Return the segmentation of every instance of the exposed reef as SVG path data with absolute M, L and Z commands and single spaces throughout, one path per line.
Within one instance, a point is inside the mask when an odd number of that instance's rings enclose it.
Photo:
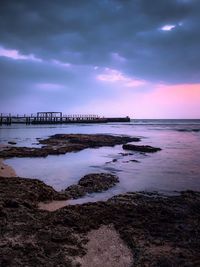
M 14 145 L 18 144 L 14 141 L 8 141 L 8 144 Z
M 140 138 L 134 137 L 122 136 L 118 136 L 98 134 L 57 134 L 43 140 L 39 140 L 39 144 L 43 146 L 39 148 L 27 147 L 11 147 L 0 151 L 0 158 L 23 157 L 46 157 L 49 155 L 55 155 L 64 154 L 69 152 L 73 152 L 80 151 L 87 148 L 95 148 L 105 146 L 113 146 L 121 144 L 125 144 L 129 142 L 136 142 L 140 141 Z
M 0 194 L 1 200 L 4 199 L 9 199 L 9 203 L 10 203 L 15 200 L 15 201 L 19 202 L 26 201 L 31 202 L 32 205 L 36 204 L 41 201 L 46 201 L 67 199 L 65 195 L 56 191 L 50 186 L 47 185 L 41 181 L 37 179 L 33 179 L 16 177 L 0 177 Z
M 123 147 L 124 150 L 129 150 L 141 152 L 148 153 L 153 153 L 161 150 L 161 148 L 149 146 L 150 145 L 140 145 L 128 144 L 124 144 Z
M 65 191 L 65 192 L 69 197 L 74 198 L 78 198 L 86 195 L 87 193 L 100 192 L 107 190 L 115 185 L 119 182 L 119 178 L 117 176 L 107 173 L 92 173 L 94 174 L 89 174 L 80 179 L 77 185 L 73 185 L 68 187 Z
M 177 196 L 163 197 L 158 194 L 130 193 L 113 197 L 105 202 L 89 203 L 82 205 L 67 206 L 54 212 L 42 211 L 37 208 L 37 203 L 42 200 L 49 200 L 62 198 L 62 195 L 43 183 L 37 180 L 17 178 L 0 178 L 0 266 L 8 266 L 12 267 L 17 266 L 51 266 L 81 266 L 79 261 L 88 251 L 89 232 L 95 230 L 111 225 L 130 250 L 132 255 L 132 266 L 140 267 L 145 266 L 164 266 L 168 267 L 191 266 L 200 266 L 199 251 L 200 253 L 200 223 L 200 192 L 186 191 Z M 101 239 L 101 234 L 96 236 Z

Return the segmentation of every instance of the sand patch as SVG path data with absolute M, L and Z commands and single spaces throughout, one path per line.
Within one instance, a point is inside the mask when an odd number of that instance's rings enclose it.
M 94 230 L 90 231 L 87 237 L 90 241 L 86 244 L 87 254 L 81 258 L 76 259 L 81 265 L 83 267 L 130 267 L 133 261 L 131 250 L 127 246 L 116 231 L 113 226 L 109 225 L 110 226 L 101 226 L 98 230 Z
M 46 202 L 39 202 L 38 205 L 38 209 L 42 210 L 46 210 L 52 212 L 68 205 L 68 204 L 67 200 L 54 200 L 56 201 Z
M 13 168 L 7 165 L 3 162 L 3 159 L 0 159 L 0 176 L 3 177 L 16 177 L 16 173 Z

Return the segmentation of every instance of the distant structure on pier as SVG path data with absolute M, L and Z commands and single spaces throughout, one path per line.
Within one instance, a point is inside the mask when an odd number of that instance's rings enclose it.
M 101 117 L 97 115 L 66 115 L 61 112 L 51 112 L 47 111 L 49 112 L 37 112 L 37 114 L 26 115 L 26 114 L 22 115 L 16 114 L 18 115 L 5 114 L 1 113 L 0 116 L 0 125 L 7 124 L 5 125 L 10 125 L 13 123 L 23 123 L 27 125 L 34 124 L 53 124 L 74 123 L 98 123 L 119 122 L 130 122 L 130 118 L 128 116 L 126 117 L 119 117 L 109 118 Z

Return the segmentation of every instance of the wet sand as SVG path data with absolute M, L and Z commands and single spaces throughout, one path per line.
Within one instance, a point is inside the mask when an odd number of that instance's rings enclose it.
M 0 158 L 0 176 L 3 177 L 16 177 L 16 174 L 13 168 L 7 165 L 2 161 L 4 160 Z
M 68 200 L 53 200 L 55 201 L 47 202 L 39 202 L 38 205 L 38 209 L 43 210 L 49 211 L 52 212 L 64 207 L 68 205 L 69 205 L 67 201 Z
M 0 177 L 16 177 L 16 173 L 13 168 L 7 165 L 3 162 L 3 158 L 0 158 Z M 3 151 L 7 150 L 10 146 L 9 146 L 5 144 L 0 144 L 0 152 Z

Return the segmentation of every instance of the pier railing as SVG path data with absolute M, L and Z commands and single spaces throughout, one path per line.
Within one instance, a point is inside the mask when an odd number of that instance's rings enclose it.
M 0 125 L 4 124 L 9 125 L 13 123 L 17 123 L 34 124 L 56 123 L 78 122 L 99 120 L 101 120 L 100 116 L 94 115 L 83 115 L 79 114 L 65 115 L 60 114 L 59 116 L 55 114 L 46 113 L 45 115 L 44 113 L 38 114 L 17 114 L 5 113 L 1 113 L 0 116 Z
M 31 124 L 47 124 L 66 123 L 101 123 L 105 122 L 130 121 L 130 117 L 120 118 L 106 118 L 91 114 L 86 115 L 78 114 L 66 115 L 68 114 L 62 114 L 62 112 L 39 112 L 36 114 L 18 114 L 4 113 L 0 113 L 0 125 L 7 124 L 5 125 L 10 125 L 13 123 L 23 123 L 28 125 Z

